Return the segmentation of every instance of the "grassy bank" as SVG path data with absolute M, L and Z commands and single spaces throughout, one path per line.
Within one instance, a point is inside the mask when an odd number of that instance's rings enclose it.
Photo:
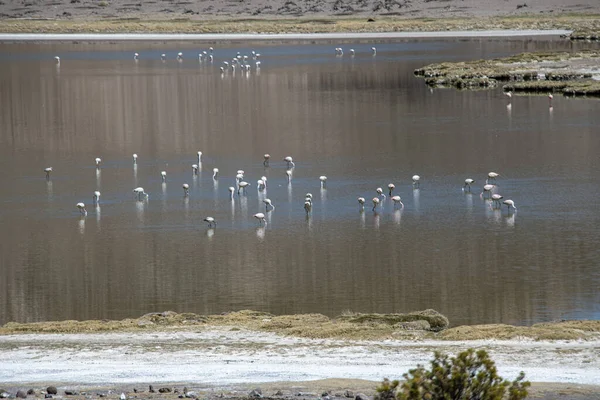
M 427 85 L 434 87 L 455 87 L 459 89 L 471 89 L 495 87 L 502 83 L 507 83 L 504 90 L 528 93 L 553 92 L 576 96 L 595 96 L 600 95 L 600 81 L 591 79 L 593 75 L 591 71 L 599 74 L 600 56 L 600 51 L 570 52 L 524 53 L 508 57 L 489 60 L 479 60 L 464 62 L 448 62 L 431 64 L 415 70 L 415 75 L 423 77 Z
M 180 18 L 176 19 L 146 20 L 134 18 L 120 19 L 82 20 L 58 19 L 52 20 L 18 19 L 0 19 L 0 32 L 5 33 L 319 33 L 342 32 L 376 32 L 476 30 L 513 29 L 566 29 L 583 32 L 600 32 L 600 15 L 564 15 L 552 16 L 526 15 L 511 17 L 468 18 L 417 18 L 413 19 L 394 16 L 378 16 L 371 18 L 362 17 L 288 18 L 245 18 L 241 19 L 208 17 L 204 19 Z
M 349 313 L 333 318 L 319 314 L 277 315 L 247 310 L 216 315 L 204 315 L 169 312 L 148 314 L 136 319 L 112 320 L 70 321 L 28 323 L 8 323 L 0 328 L 0 334 L 47 333 L 81 333 L 104 332 L 181 330 L 217 327 L 226 327 L 234 330 L 245 329 L 299 337 L 368 340 L 399 339 L 479 340 L 486 339 L 511 339 L 528 338 L 536 340 L 600 340 L 600 321 L 566 321 L 536 324 L 530 327 L 496 324 L 468 326 L 449 328 L 449 322 L 446 317 L 432 310 L 428 310 L 401 314 L 371 314 Z

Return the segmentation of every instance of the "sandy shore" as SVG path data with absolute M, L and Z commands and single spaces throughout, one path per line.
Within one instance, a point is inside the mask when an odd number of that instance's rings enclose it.
M 349 389 L 355 391 L 373 391 L 375 384 L 384 377 L 397 378 L 418 364 L 427 364 L 436 349 L 453 355 L 467 348 L 485 348 L 495 361 L 501 376 L 512 380 L 523 369 L 528 380 L 535 382 L 536 393 L 547 397 L 560 391 L 576 389 L 587 398 L 600 395 L 600 387 L 596 386 L 600 369 L 600 341 L 543 341 L 521 340 L 438 341 L 434 340 L 344 340 L 299 338 L 226 327 L 209 327 L 184 330 L 145 332 L 76 334 L 29 334 L 0 336 L 0 359 L 10 361 L 0 363 L 0 388 L 40 389 L 49 385 L 80 390 L 109 390 L 133 392 L 133 388 L 146 390 L 149 385 L 186 387 L 212 393 L 243 391 L 254 386 L 261 386 L 263 390 L 283 390 L 291 396 L 302 384 L 295 383 L 343 377 L 352 380 L 343 383 L 305 384 L 305 390 L 319 396 L 321 391 Z

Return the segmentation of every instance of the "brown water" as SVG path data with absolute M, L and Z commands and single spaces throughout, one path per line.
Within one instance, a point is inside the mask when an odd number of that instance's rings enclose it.
M 572 49 L 575 45 L 561 40 L 516 40 L 411 41 L 379 44 L 376 58 L 370 55 L 370 43 L 344 45 L 345 56 L 334 57 L 336 43 L 239 45 L 215 45 L 215 64 L 198 63 L 197 54 L 206 44 L 139 44 L 0 45 L 0 165 L 3 175 L 0 203 L 0 322 L 135 317 L 150 311 L 170 310 L 209 313 L 251 308 L 279 314 L 318 312 L 333 316 L 343 311 L 396 312 L 433 308 L 447 315 L 454 325 L 497 322 L 519 324 L 563 318 L 600 318 L 600 218 L 598 212 L 600 152 L 600 100 L 555 97 L 551 110 L 546 97 L 513 97 L 510 110 L 501 90 L 466 92 L 428 89 L 411 71 L 434 61 L 502 56 L 528 50 Z M 479 194 L 488 171 L 500 172 L 498 192 L 514 200 L 519 211 L 494 210 Z M 221 75 L 217 67 L 237 53 L 249 54 L 252 48 L 261 54 L 262 69 Z M 393 182 L 406 207 L 396 211 L 388 198 L 377 214 L 371 211 L 375 189 Z M 268 214 L 266 227 L 260 228 L 252 215 L 265 209 L 255 183 L 262 175 L 268 176 L 268 196 L 277 208 Z M 239 168 L 251 185 L 246 196 L 227 197 Z M 291 185 L 287 185 L 283 157 L 291 154 L 296 162 Z M 313 216 L 307 219 L 303 207 L 305 192 L 314 194 Z M 191 175 L 197 150 L 204 153 L 200 176 Z M 136 202 L 131 189 L 143 185 L 149 201 Z M 471 195 L 460 190 L 466 177 L 477 179 Z M 75 203 L 85 201 L 89 215 L 81 219 Z M 413 190 L 410 179 L 416 173 L 422 177 L 421 189 Z M 211 231 L 202 220 L 210 214 L 219 224 Z M 102 191 L 100 207 L 91 205 L 94 190 Z M 356 197 L 366 197 L 367 209 L 360 213 Z M 272 154 L 271 167 L 262 167 L 263 153 Z M 319 175 L 328 175 L 326 190 L 320 190 Z M 43 169 L 49 165 L 55 169 L 47 182 Z M 182 183 L 190 184 L 190 196 L 184 199 Z M 220 168 L 219 180 L 212 180 L 212 167 Z M 182 63 L 174 60 L 178 50 L 185 54 Z M 94 158 L 102 157 L 101 169 L 95 169 Z M 61 66 L 54 65 L 53 55 L 61 55 Z M 167 171 L 167 183 L 161 184 L 161 170 Z M 131 57 L 135 50 L 141 54 L 137 64 Z M 358 51 L 353 59 L 348 54 L 350 46 Z M 140 155 L 135 168 L 132 153 Z

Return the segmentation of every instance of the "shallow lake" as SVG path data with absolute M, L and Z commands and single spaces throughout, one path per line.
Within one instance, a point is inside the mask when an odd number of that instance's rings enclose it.
M 318 313 L 334 316 L 347 310 L 362 312 L 402 312 L 432 308 L 448 316 L 452 324 L 500 323 L 523 324 L 559 319 L 600 318 L 600 175 L 600 100 L 554 97 L 551 108 L 546 96 L 506 98 L 500 89 L 482 91 L 430 90 L 412 71 L 431 62 L 497 57 L 534 50 L 571 50 L 594 46 L 555 39 L 520 39 L 418 40 L 345 43 L 343 58 L 333 54 L 339 43 L 214 43 L 214 63 L 198 62 L 198 55 L 209 43 L 41 44 L 0 44 L 0 171 L 0 322 L 75 319 L 119 319 L 164 310 L 210 314 L 247 308 L 279 314 Z M 514 201 L 518 210 L 495 209 L 480 194 L 488 172 L 499 172 L 497 192 Z M 251 71 L 218 71 L 223 62 L 252 51 L 260 52 L 261 69 L 250 56 Z M 405 208 L 396 210 L 388 197 L 374 213 L 371 199 L 393 182 Z M 228 196 L 239 168 L 250 185 L 245 195 Z M 261 228 L 253 214 L 266 211 L 263 199 L 269 197 L 275 206 Z M 288 185 L 284 157 L 290 155 L 296 164 Z M 303 206 L 306 192 L 313 193 L 312 215 L 307 217 Z M 137 201 L 131 191 L 141 185 L 149 195 L 147 201 Z M 198 150 L 204 152 L 198 176 L 192 172 Z M 476 179 L 471 193 L 462 192 L 464 178 Z M 256 181 L 267 176 L 267 191 L 258 192 Z M 85 201 L 89 215 L 81 218 L 77 203 Z M 217 229 L 208 229 L 203 217 L 215 217 Z M 100 207 L 91 204 L 95 190 L 101 191 Z M 419 189 L 411 184 L 414 173 L 422 177 Z M 365 212 L 359 211 L 358 196 L 366 198 Z M 272 156 L 269 168 L 262 166 L 265 152 Z M 327 175 L 326 188 L 320 189 L 320 175 Z M 190 185 L 189 196 L 184 197 L 183 183 Z M 48 181 L 43 168 L 54 168 Z M 213 180 L 213 168 L 219 168 L 218 180 Z

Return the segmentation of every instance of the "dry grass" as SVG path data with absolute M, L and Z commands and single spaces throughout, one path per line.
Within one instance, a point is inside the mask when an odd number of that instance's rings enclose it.
M 508 29 L 569 29 L 584 32 L 600 32 L 600 17 L 596 15 L 563 15 L 551 17 L 534 15 L 526 15 L 517 17 L 461 18 L 406 18 L 394 16 L 381 16 L 370 22 L 365 17 L 289 18 L 274 18 L 270 19 L 252 18 L 234 19 L 230 18 L 204 17 L 206 19 L 189 19 L 185 18 L 157 20 L 145 20 L 133 18 L 97 20 L 42 20 L 8 19 L 0 20 L 0 32 L 7 33 L 319 33 L 342 32 L 383 32 Z
M 41 333 L 79 333 L 176 330 L 197 329 L 201 327 L 226 327 L 276 333 L 282 335 L 310 338 L 320 338 L 367 340 L 400 339 L 431 339 L 454 340 L 507 339 L 530 338 L 536 340 L 549 340 L 600 339 L 600 321 L 568 321 L 536 324 L 530 327 L 514 326 L 497 324 L 485 325 L 463 326 L 447 329 L 448 321 L 446 317 L 432 310 L 428 310 L 402 314 L 365 314 L 346 312 L 342 315 L 333 319 L 321 314 L 305 314 L 276 316 L 268 313 L 245 310 L 226 314 L 204 316 L 191 313 L 182 313 L 168 312 L 147 314 L 139 318 L 116 321 L 105 320 L 45 322 L 35 323 L 8 323 L 0 328 L 0 334 Z
M 588 70 L 600 63 L 600 51 L 581 51 L 576 53 L 556 52 L 524 53 L 498 59 L 450 63 L 450 62 L 432 64 L 415 70 L 415 75 L 424 77 L 426 84 L 435 87 L 455 87 L 460 89 L 469 88 L 495 87 L 501 82 L 512 82 L 505 86 L 505 90 L 525 92 L 561 92 L 567 95 L 600 95 L 600 82 L 589 79 L 592 75 Z

